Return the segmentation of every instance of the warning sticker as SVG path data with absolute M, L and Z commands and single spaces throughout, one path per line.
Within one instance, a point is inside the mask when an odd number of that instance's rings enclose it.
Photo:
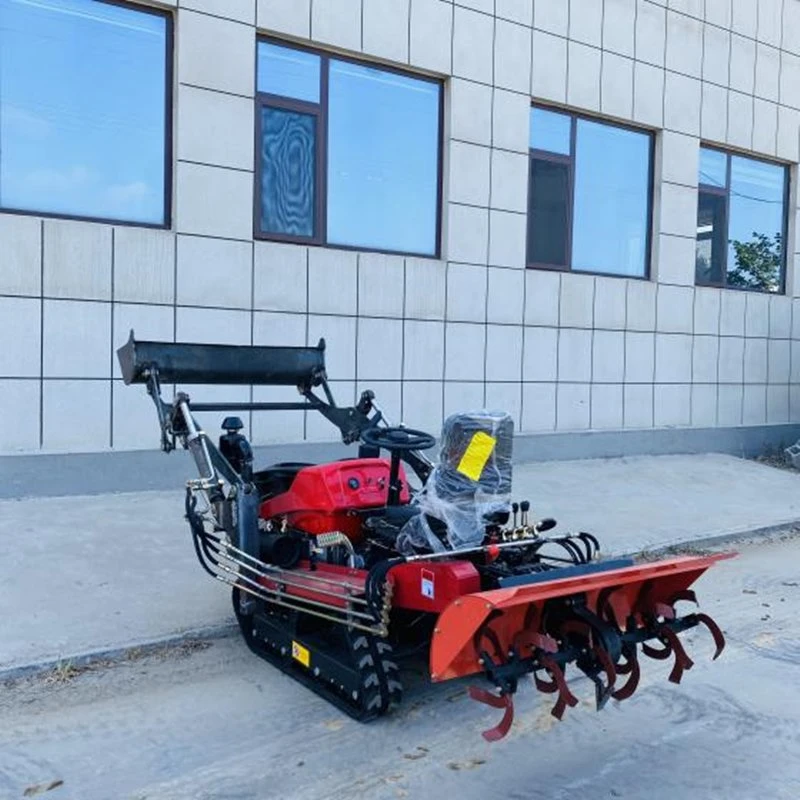
M 457 471 L 474 481 L 478 481 L 483 470 L 496 445 L 496 439 L 484 432 L 480 431 L 474 434 L 459 463 Z
M 421 594 L 425 597 L 433 600 L 435 596 L 434 573 L 428 570 L 421 570 Z
M 309 668 L 310 664 L 310 651 L 297 642 L 292 641 L 292 657 L 304 666 Z

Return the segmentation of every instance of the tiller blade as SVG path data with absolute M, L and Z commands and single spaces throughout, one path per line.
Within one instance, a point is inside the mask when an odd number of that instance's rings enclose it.
M 561 720 L 567 706 L 573 707 L 577 705 L 579 701 L 572 693 L 568 687 L 564 673 L 560 665 L 550 655 L 542 655 L 539 659 L 542 666 L 552 677 L 552 681 L 544 681 L 537 676 L 533 676 L 536 688 L 545 693 L 558 692 L 558 698 L 551 711 L 551 715 Z
M 716 660 L 720 656 L 724 649 L 725 645 L 724 635 L 716 622 L 708 615 L 704 613 L 698 613 L 693 615 L 697 623 L 704 625 L 711 632 L 716 648 L 712 660 Z
M 513 722 L 514 714 L 514 709 L 512 695 L 506 694 L 495 695 L 485 689 L 475 686 L 469 686 L 468 691 L 470 698 L 495 708 L 501 708 L 505 709 L 502 719 L 496 726 L 482 732 L 483 738 L 487 741 L 492 742 L 497 741 L 505 737 L 509 731 Z
M 648 658 L 675 659 L 668 679 L 676 684 L 693 664 L 677 634 L 701 624 L 709 629 L 715 641 L 715 660 L 724 649 L 724 637 L 718 625 L 706 614 L 694 613 L 679 617 L 674 605 L 679 601 L 697 601 L 690 587 L 709 567 L 729 554 L 679 558 L 657 562 L 595 570 L 588 574 L 569 577 L 569 570 L 556 570 L 552 580 L 532 579 L 528 585 L 516 577 L 513 586 L 462 596 L 440 615 L 431 647 L 430 664 L 434 682 L 481 673 L 498 690 L 496 694 L 475 686 L 469 687 L 469 697 L 504 712 L 500 723 L 482 734 L 489 741 L 498 741 L 510 731 L 514 715 L 513 697 L 521 677 L 531 675 L 538 691 L 558 696 L 550 713 L 560 720 L 566 709 L 579 703 L 567 684 L 566 665 L 573 664 L 593 681 L 598 711 L 612 698 L 621 701 L 632 697 L 640 682 L 639 645 Z
M 612 697 L 617 700 L 621 701 L 632 696 L 637 689 L 640 678 L 640 670 L 635 643 L 624 643 L 622 653 L 623 663 L 616 665 L 617 675 L 629 675 L 624 685 L 612 693 Z

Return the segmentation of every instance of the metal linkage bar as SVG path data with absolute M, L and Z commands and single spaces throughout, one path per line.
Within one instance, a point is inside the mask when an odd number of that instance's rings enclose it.
M 388 634 L 387 613 L 382 613 L 380 619 L 368 611 L 369 604 L 363 596 L 356 596 L 355 591 L 363 594 L 364 588 L 345 583 L 346 593 L 341 593 L 342 583 L 309 574 L 298 581 L 299 576 L 265 563 L 205 530 L 202 516 L 192 509 L 191 504 L 186 508 L 197 555 L 207 572 L 219 580 L 273 605 L 306 613 L 336 623 L 384 637 Z M 287 588 L 310 592 L 339 601 L 345 607 L 286 593 Z M 383 612 L 390 597 L 385 592 L 383 600 Z M 263 580 L 275 583 L 275 587 L 262 584 Z M 330 587 L 339 588 L 338 592 L 331 591 Z
M 352 602 L 353 604 L 367 606 L 366 598 L 353 595 L 354 591 L 363 592 L 363 588 L 356 587 L 351 584 L 340 584 L 320 578 L 318 583 L 342 586 L 349 591 L 345 593 L 337 592 L 315 585 L 318 579 L 311 573 L 303 573 L 303 582 L 298 582 L 289 577 L 294 573 L 267 565 L 249 556 L 231 545 L 221 542 L 222 551 L 217 551 L 218 555 L 262 578 L 280 583 L 287 587 L 310 591 L 342 601 Z M 245 564 L 243 558 L 253 562 L 256 566 Z M 297 570 L 294 575 L 300 574 Z
M 253 596 L 266 601 L 273 605 L 310 614 L 323 619 L 380 636 L 387 636 L 386 626 L 377 620 L 370 614 L 350 608 L 340 608 L 307 598 L 293 596 L 274 588 L 265 586 L 257 580 L 221 562 L 206 552 L 205 554 L 210 564 L 206 564 L 207 569 L 216 579 L 235 587 Z M 253 568 L 219 553 L 220 557 L 258 577 L 262 577 Z M 210 543 L 205 541 L 201 546 L 205 551 Z M 348 602 L 355 598 L 339 597 Z M 268 576 L 269 580 L 274 580 L 273 576 Z
M 191 406 L 194 412 L 261 411 L 278 410 L 284 411 L 289 410 L 317 410 L 318 406 L 314 404 L 306 402 L 285 402 L 245 403 L 239 402 L 197 403 L 193 402 Z

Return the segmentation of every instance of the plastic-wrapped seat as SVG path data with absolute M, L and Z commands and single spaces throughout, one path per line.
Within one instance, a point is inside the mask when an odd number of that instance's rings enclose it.
M 396 544 L 402 553 L 420 550 L 440 551 L 480 545 L 484 538 L 487 525 L 509 512 L 512 474 L 513 419 L 506 412 L 482 410 L 455 414 L 446 419 L 442 431 L 440 457 L 425 486 L 413 500 L 421 513 L 410 520 L 401 531 Z

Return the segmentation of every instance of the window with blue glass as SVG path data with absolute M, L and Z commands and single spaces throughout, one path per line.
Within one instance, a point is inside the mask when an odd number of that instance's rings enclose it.
M 785 270 L 785 238 L 788 208 L 788 170 L 786 166 L 739 155 L 708 147 L 700 147 L 699 182 L 696 251 L 696 284 L 778 293 L 783 291 Z
M 104 0 L 0 0 L 0 210 L 158 226 L 169 225 L 170 194 L 169 173 L 171 50 L 171 17 L 165 12 Z
M 257 128 L 255 233 L 263 238 L 437 257 L 439 250 L 441 82 L 436 81 L 263 39 L 258 43 L 256 124 Z
M 528 215 L 527 264 L 532 267 L 636 277 L 648 276 L 652 211 L 651 202 L 653 138 L 649 133 L 534 105 L 530 117 L 529 202 Z

